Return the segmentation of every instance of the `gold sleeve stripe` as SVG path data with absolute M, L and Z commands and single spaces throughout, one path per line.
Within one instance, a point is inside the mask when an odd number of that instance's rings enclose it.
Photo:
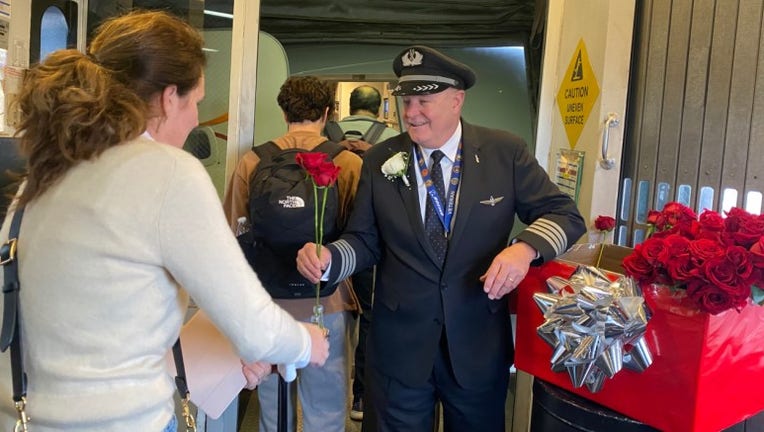
M 535 234 L 543 238 L 555 250 L 556 254 L 560 254 L 567 249 L 567 240 L 565 232 L 560 225 L 553 221 L 548 219 L 540 218 L 533 222 L 526 230 Z

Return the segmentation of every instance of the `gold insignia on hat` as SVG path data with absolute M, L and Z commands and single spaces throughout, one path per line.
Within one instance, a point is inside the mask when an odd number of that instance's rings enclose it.
M 403 54 L 401 58 L 402 66 L 406 67 L 417 66 L 422 64 L 423 56 L 420 52 L 413 48 L 410 48 L 407 52 Z

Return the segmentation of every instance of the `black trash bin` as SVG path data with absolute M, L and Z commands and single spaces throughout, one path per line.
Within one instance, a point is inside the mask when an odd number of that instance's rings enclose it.
M 609 409 L 541 380 L 535 378 L 533 388 L 533 403 L 531 421 L 531 432 L 572 432 L 576 431 L 599 432 L 650 432 L 658 430 L 622 415 Z
M 627 417 L 551 384 L 535 378 L 533 388 L 533 402 L 530 432 L 574 432 L 578 431 L 595 432 L 650 432 L 659 430 Z M 764 432 L 764 411 L 744 421 L 723 430 L 722 432 Z

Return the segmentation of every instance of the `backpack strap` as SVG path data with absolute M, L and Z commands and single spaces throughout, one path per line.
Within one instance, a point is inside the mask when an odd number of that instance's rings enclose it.
M 362 138 L 362 139 L 370 144 L 376 144 L 382 134 L 386 128 L 385 124 L 378 121 L 374 121 Z
M 345 147 L 333 141 L 328 140 L 315 147 L 312 151 L 315 152 L 320 152 L 327 153 L 332 160 L 339 155 L 343 150 L 346 150 Z
M 261 161 L 269 161 L 281 152 L 281 148 L 272 141 L 269 141 L 261 145 L 252 147 L 252 151 L 259 157 Z
M 261 145 L 252 147 L 252 151 L 263 161 L 269 161 L 283 150 L 271 140 Z M 334 141 L 327 140 L 317 146 L 311 151 L 327 153 L 331 159 L 333 159 L 346 148 Z
M 332 141 L 337 142 L 344 140 L 344 133 L 342 129 L 338 123 L 334 121 L 328 121 L 325 126 L 324 132 L 327 138 Z

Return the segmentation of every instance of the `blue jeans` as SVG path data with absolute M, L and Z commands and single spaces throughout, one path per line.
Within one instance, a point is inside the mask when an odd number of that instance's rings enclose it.
M 164 428 L 162 432 L 177 432 L 177 420 L 175 416 L 174 414 L 166 427 Z

